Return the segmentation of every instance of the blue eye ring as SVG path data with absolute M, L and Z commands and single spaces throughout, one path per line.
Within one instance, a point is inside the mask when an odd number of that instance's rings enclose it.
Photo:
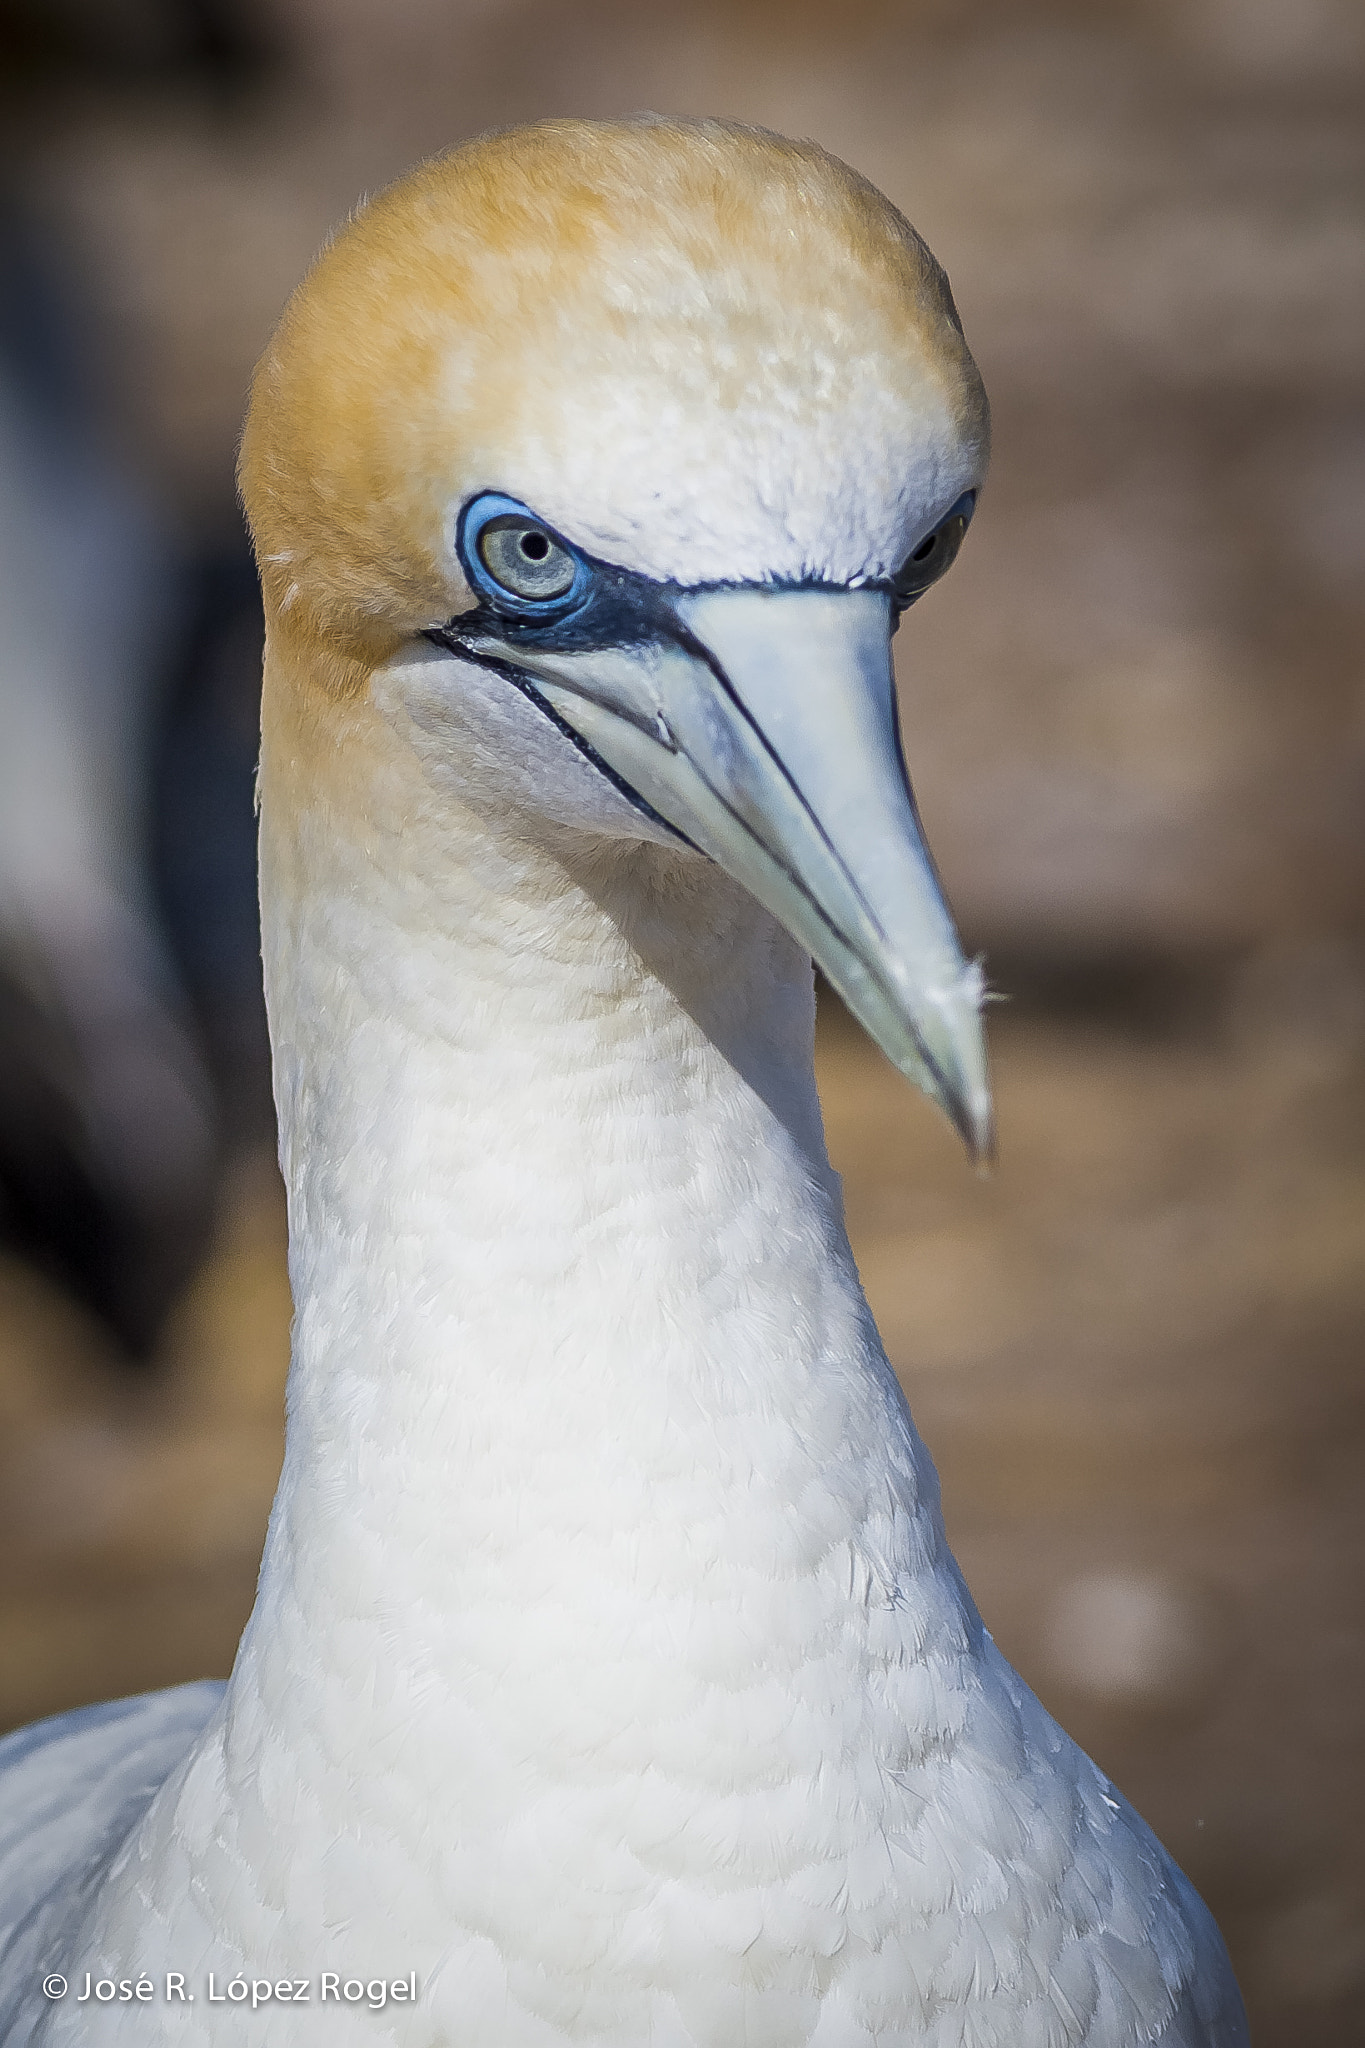
M 961 494 L 910 553 L 891 580 L 893 597 L 898 613 L 908 608 L 952 566 L 970 524 L 976 506 L 977 492 L 975 487 Z
M 587 600 L 593 573 L 580 555 L 552 526 L 519 501 L 495 492 L 484 492 L 469 500 L 460 512 L 456 535 L 456 548 L 467 579 L 482 602 L 504 617 L 529 621 L 557 621 L 575 612 Z M 493 525 L 524 525 L 572 565 L 572 579 L 566 586 L 541 599 L 516 591 L 501 580 L 485 561 L 481 542 Z

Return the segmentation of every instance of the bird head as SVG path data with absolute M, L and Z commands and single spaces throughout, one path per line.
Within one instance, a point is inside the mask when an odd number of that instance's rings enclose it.
M 721 865 L 803 944 L 894 1064 L 943 1106 L 978 1155 L 991 1141 L 979 969 L 964 959 L 922 836 L 900 749 L 890 643 L 902 614 L 951 563 L 969 523 L 988 454 L 987 404 L 942 271 L 905 219 L 863 179 L 816 148 L 726 123 L 558 121 L 483 139 L 423 167 L 368 204 L 324 251 L 292 300 L 257 374 L 242 450 L 242 488 L 261 569 L 270 643 L 337 703 L 374 693 L 384 674 L 418 675 L 428 742 L 442 701 L 498 700 L 511 796 L 585 831 L 685 843 Z

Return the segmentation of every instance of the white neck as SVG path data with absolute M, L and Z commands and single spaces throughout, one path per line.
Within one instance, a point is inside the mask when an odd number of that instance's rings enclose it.
M 450 1618 L 500 1604 L 523 1642 L 538 1600 L 587 1613 L 617 1579 L 648 1607 L 661 1580 L 691 1584 L 704 1565 L 777 1571 L 789 1546 L 809 1543 L 794 1506 L 806 1499 L 821 1542 L 852 1541 L 884 1510 L 887 1451 L 911 1452 L 905 1414 L 862 1301 L 823 1140 L 812 1069 L 814 998 L 810 965 L 765 912 L 699 857 L 640 844 L 501 844 L 476 818 L 443 816 L 440 857 L 421 881 L 411 832 L 362 847 L 334 840 L 285 916 L 267 901 L 267 945 L 297 1313 L 285 1482 L 266 1557 L 264 1583 L 308 1614 L 324 1661 L 328 1626 L 399 1588 L 415 1549 Z M 362 1592 L 356 1517 L 377 1539 Z M 340 1551 L 348 1556 L 341 1616 L 329 1610 Z M 850 1479 L 864 1461 L 880 1497 L 875 1506 Z M 430 1656 L 428 1614 L 415 1629 Z
M 739 1883 L 800 1884 L 813 1859 L 839 1865 L 886 1821 L 867 1785 L 942 1750 L 963 1717 L 952 1679 L 973 1656 L 977 1625 L 941 1536 L 935 1479 L 873 1330 L 849 1253 L 814 1090 L 812 969 L 769 918 L 698 855 L 568 834 L 535 845 L 411 789 L 361 832 L 338 831 L 328 804 L 273 838 L 268 794 L 263 873 L 267 964 L 297 1306 L 286 1456 L 255 1607 L 227 1698 L 211 1855 L 241 1864 L 266 1851 L 278 1787 L 357 1843 L 356 1875 L 384 1864 L 385 1914 L 367 1936 L 361 1897 L 326 1907 L 354 1930 L 347 1968 L 403 1970 L 450 1952 L 451 1926 L 471 1928 L 553 1972 L 560 1933 L 534 1901 L 569 1880 L 609 1906 L 620 1886 L 681 1885 L 691 1913 Z M 287 1967 L 288 1929 L 270 1936 Z

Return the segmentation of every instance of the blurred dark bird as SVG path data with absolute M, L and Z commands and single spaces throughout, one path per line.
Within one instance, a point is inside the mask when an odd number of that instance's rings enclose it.
M 82 374 L 81 353 L 57 276 L 15 211 L 0 217 L 0 1240 L 45 1268 L 103 1321 L 129 1359 L 145 1359 L 204 1242 L 215 1168 L 211 1090 L 148 889 L 145 856 L 147 781 L 159 677 L 176 627 L 174 563 L 150 503 L 104 449 L 99 416 Z

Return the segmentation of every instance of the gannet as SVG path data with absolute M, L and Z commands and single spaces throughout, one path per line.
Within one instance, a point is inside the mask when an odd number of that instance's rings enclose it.
M 812 1078 L 813 957 L 890 1057 L 984 1152 L 991 1137 L 978 970 L 963 958 L 921 837 L 897 739 L 890 636 L 961 543 L 986 465 L 987 409 L 942 270 L 891 204 L 820 149 L 715 121 L 555 122 L 466 145 L 367 204 L 300 286 L 257 373 L 241 461 L 268 618 L 260 788 L 264 945 L 296 1311 L 285 1460 L 253 1611 L 230 1680 L 72 1715 L 9 1739 L 6 1767 L 4 2043 L 374 2043 L 420 2048 L 724 2048 L 1230 2048 L 1247 2040 L 1238 1992 L 1209 1913 L 1130 1806 L 1057 1727 L 992 1645 L 945 1542 L 935 1475 L 869 1317 L 846 1238 Z

